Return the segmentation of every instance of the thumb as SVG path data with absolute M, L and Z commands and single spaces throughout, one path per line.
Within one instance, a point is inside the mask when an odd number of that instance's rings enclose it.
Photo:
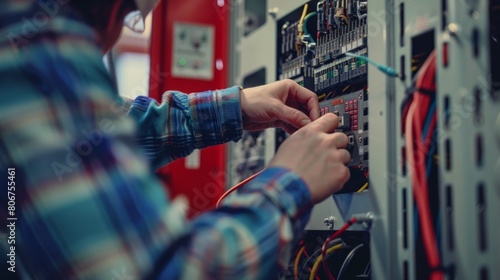
M 315 130 L 327 133 L 330 133 L 334 131 L 338 127 L 339 123 L 339 119 L 337 115 L 331 113 L 327 113 L 318 119 L 314 121 L 311 125 L 313 128 Z
M 300 128 L 310 123 L 311 123 L 311 119 L 306 115 L 302 112 L 296 109 L 289 107 L 285 105 L 281 105 L 283 106 L 278 107 L 276 111 L 276 115 L 277 119 L 285 122 L 297 128 Z

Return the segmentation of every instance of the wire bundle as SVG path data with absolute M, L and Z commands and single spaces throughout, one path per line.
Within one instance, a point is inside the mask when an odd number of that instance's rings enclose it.
M 357 218 L 353 217 L 346 224 L 333 234 L 329 237 L 326 240 L 323 244 L 321 251 L 322 253 L 322 259 L 321 259 L 323 267 L 329 279 L 330 280 L 335 280 L 328 267 L 326 262 L 327 248 L 328 244 L 333 240 L 336 239 L 351 226 L 357 222 Z
M 433 132 L 435 131 L 437 122 L 437 116 L 434 102 L 436 87 L 436 55 L 433 51 L 420 70 L 416 79 L 415 90 L 405 109 L 403 118 L 404 122 L 403 129 L 406 141 L 406 155 L 410 172 L 413 194 L 416 204 L 420 225 L 424 247 L 428 261 L 429 266 L 431 270 L 430 275 L 430 280 L 439 280 L 444 279 L 444 274 L 442 268 L 441 258 L 439 252 L 429 202 L 429 188 L 428 173 L 426 167 L 426 159 L 429 155 Z

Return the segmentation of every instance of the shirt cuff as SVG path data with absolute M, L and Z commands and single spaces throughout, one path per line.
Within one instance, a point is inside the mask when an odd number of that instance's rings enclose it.
M 191 113 L 193 120 L 193 131 L 195 140 L 195 144 L 198 148 L 206 146 L 206 143 L 220 144 L 232 141 L 237 141 L 241 138 L 243 130 L 242 125 L 242 118 L 240 102 L 240 95 L 241 87 L 236 86 L 222 90 L 208 91 L 197 93 L 193 93 L 188 95 Z
M 249 183 L 244 186 L 239 190 L 238 194 L 261 192 L 291 218 L 295 220 L 297 219 L 301 220 L 301 224 L 305 225 L 309 219 L 309 215 L 313 205 L 309 189 L 303 180 L 295 173 L 287 169 L 279 167 L 273 167 L 267 169 Z

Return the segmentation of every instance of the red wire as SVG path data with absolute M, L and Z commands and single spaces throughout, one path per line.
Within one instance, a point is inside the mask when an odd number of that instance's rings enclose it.
M 422 139 L 422 124 L 429 106 L 430 98 L 427 94 L 416 93 L 408 111 L 406 123 L 407 156 L 409 164 L 414 197 L 419 215 L 424 246 L 428 260 L 429 266 L 433 269 L 430 275 L 430 280 L 439 280 L 444 279 L 444 273 L 440 271 L 441 261 L 438 249 L 430 208 L 428 197 L 428 182 L 425 167 L 425 156 L 428 152 L 430 141 L 429 135 L 424 142 Z M 435 77 L 435 52 L 433 52 L 422 68 L 416 84 L 417 88 L 435 89 L 434 79 Z M 415 159 L 415 150 L 423 152 L 417 163 Z M 437 120 L 434 115 L 431 124 L 432 129 L 435 127 Z
M 326 239 L 322 246 L 322 252 L 321 250 L 322 256 L 322 265 L 329 279 L 330 280 L 335 280 L 335 279 L 328 268 L 326 262 L 326 252 L 328 244 L 333 240 L 337 238 L 351 226 L 356 223 L 357 219 L 353 217 L 341 228 Z
M 218 208 L 223 199 L 227 197 L 230 194 L 243 186 L 247 183 L 252 180 L 263 172 L 263 170 L 251 176 L 234 186 L 223 194 L 218 200 L 216 204 L 217 209 Z

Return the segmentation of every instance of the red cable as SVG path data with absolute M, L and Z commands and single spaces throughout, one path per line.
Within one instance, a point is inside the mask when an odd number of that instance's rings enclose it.
M 432 271 L 430 275 L 430 280 L 440 280 L 444 279 L 444 274 L 440 269 L 441 265 L 441 261 L 438 249 L 430 208 L 428 197 L 428 183 L 425 168 L 425 157 L 420 157 L 417 163 L 415 159 L 415 150 L 420 151 L 426 156 L 430 143 L 430 139 L 428 135 L 425 141 L 422 140 L 422 124 L 429 106 L 430 98 L 427 94 L 416 93 L 408 111 L 406 123 L 407 158 L 408 158 L 414 197 L 415 199 L 420 220 L 422 237 L 429 265 Z M 435 53 L 433 52 L 422 68 L 416 84 L 417 88 L 435 89 L 434 79 L 435 77 Z M 431 124 L 431 128 L 435 127 L 437 120 L 434 115 Z
M 263 170 L 251 176 L 234 186 L 223 194 L 218 200 L 216 204 L 217 209 L 218 208 L 223 199 L 227 197 L 230 194 L 243 186 L 247 183 L 252 180 L 263 172 Z
M 353 217 L 341 228 L 326 239 L 322 246 L 322 252 L 321 250 L 322 256 L 322 265 L 329 279 L 330 280 L 335 280 L 335 279 L 328 268 L 326 262 L 326 252 L 328 244 L 333 240 L 337 238 L 351 226 L 356 223 L 357 219 Z

